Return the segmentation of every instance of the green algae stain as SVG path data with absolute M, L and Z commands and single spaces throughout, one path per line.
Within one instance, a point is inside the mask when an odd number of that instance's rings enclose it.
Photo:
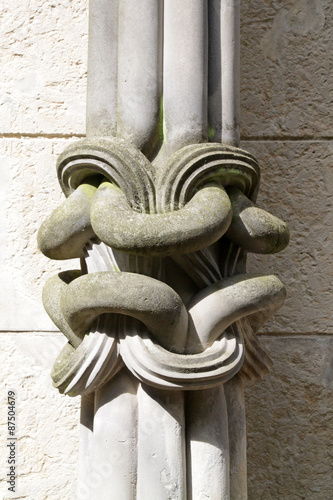
M 208 139 L 211 143 L 215 138 L 215 129 L 209 125 L 208 126 Z

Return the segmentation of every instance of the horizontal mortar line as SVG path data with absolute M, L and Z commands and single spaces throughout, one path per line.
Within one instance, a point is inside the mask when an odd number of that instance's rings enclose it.
M 78 134 L 72 133 L 66 134 L 48 133 L 50 134 L 18 133 L 3 133 L 1 134 L 0 135 L 0 139 L 23 139 L 21 138 L 28 139 L 63 139 L 80 138 L 84 138 L 87 136 L 84 134 Z
M 250 142 L 254 141 L 259 142 L 275 141 L 284 142 L 326 142 L 333 141 L 333 136 L 317 136 L 315 137 L 309 136 L 260 136 L 250 135 L 252 136 L 241 136 L 241 141 L 246 141 Z M 34 139 L 56 139 L 85 138 L 87 134 L 71 133 L 66 133 L 62 134 L 56 133 L 34 133 L 17 132 L 13 133 L 0 133 L 0 139 L 19 139 L 23 138 Z
M 4 333 L 19 334 L 23 333 L 36 334 L 46 334 L 44 335 L 55 334 L 57 335 L 62 334 L 63 336 L 62 332 L 55 330 L 20 330 L 2 329 L 4 330 L 0 330 L 0 334 Z
M 328 337 L 333 336 L 333 332 L 280 332 L 259 332 L 258 334 L 257 332 L 257 337 L 288 337 L 296 338 L 307 337 L 305 338 L 312 337 Z
M 257 337 L 261 338 L 266 337 L 266 338 L 270 337 L 281 338 L 295 338 L 293 339 L 301 338 L 320 337 L 325 338 L 333 336 L 333 332 L 326 332 L 328 333 L 320 332 L 300 332 L 296 333 L 284 332 L 267 332 L 265 333 L 258 333 Z M 9 330 L 0 330 L 0 334 L 2 333 L 19 334 L 42 334 L 46 336 L 54 334 L 58 336 L 60 334 L 65 338 L 64 334 L 60 331 L 52 330 L 13 330 L 7 329 Z
M 333 141 L 333 136 L 314 136 L 316 137 L 308 136 L 256 136 L 252 135 L 250 136 L 241 136 L 240 140 L 246 142 L 244 141 L 252 142 L 250 141 L 263 142 L 273 141 L 286 142 L 326 142 Z

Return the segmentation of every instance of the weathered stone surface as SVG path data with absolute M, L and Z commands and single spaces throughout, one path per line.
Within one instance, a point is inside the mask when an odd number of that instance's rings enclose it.
M 263 210 L 251 201 L 237 188 L 229 188 L 228 191 L 232 207 L 232 222 L 226 234 L 232 241 L 251 253 L 265 254 L 278 253 L 286 248 L 289 242 L 289 231 L 287 225 L 282 221 Z
M 55 161 L 56 157 L 67 144 L 66 140 L 55 141 L 44 139 L 34 140 L 24 139 L 0 139 L 1 178 L 0 197 L 1 202 L 0 223 L 0 252 L 1 256 L 0 271 L 1 288 L 0 301 L 1 316 L 0 321 L 0 329 L 4 331 L 14 330 L 33 331 L 40 330 L 44 331 L 56 329 L 44 311 L 41 301 L 42 289 L 47 279 L 60 270 L 78 268 L 77 261 L 67 261 L 60 264 L 51 262 L 42 255 L 37 246 L 36 234 L 46 214 L 50 214 L 64 197 L 61 193 L 56 176 Z
M 249 500 L 279 500 L 283 499 L 294 500 L 331 500 L 333 488 L 332 470 L 333 466 L 332 419 L 333 395 L 333 337 L 315 336 L 317 337 L 303 337 L 263 338 L 264 344 L 275 362 L 272 372 L 261 382 L 246 388 L 247 408 L 249 496 Z
M 0 383 L 2 390 L 2 401 L 0 417 L 0 431 L 2 438 L 2 444 L 0 472 L 0 498 L 12 498 L 34 500 L 51 500 L 74 499 L 76 495 L 76 487 L 78 452 L 79 398 L 74 399 L 59 395 L 51 386 L 50 369 L 64 341 L 63 336 L 56 333 L 9 333 L 0 333 L 2 347 L 0 362 L 1 366 Z M 7 391 L 12 389 L 16 390 L 17 414 L 17 454 L 19 461 L 18 495 L 11 495 L 7 490 L 6 476 L 8 468 L 4 442 L 8 434 L 7 427 L 7 407 L 5 403 L 7 396 Z
M 332 136 L 333 101 L 333 85 L 329 70 L 332 63 L 332 27 L 333 5 L 330 0 L 255 0 L 241 2 L 241 133 L 243 137 L 253 136 L 258 137 L 295 137 Z
M 249 471 L 249 500 L 278 500 L 282 499 L 330 500 L 332 489 L 331 411 L 332 405 L 332 350 L 330 338 L 296 338 L 264 339 L 276 364 L 272 374 L 260 384 L 248 389 Z M 332 6 L 329 0 L 253 0 L 242 3 L 242 136 L 288 137 L 331 136 L 332 80 L 329 76 Z M 330 171 L 332 148 L 331 143 L 289 142 L 251 143 L 244 147 L 255 153 L 263 169 L 262 187 L 259 198 L 260 205 L 286 221 L 291 229 L 291 246 L 280 255 L 250 258 L 250 272 L 276 273 L 286 285 L 288 296 L 286 305 L 264 331 L 282 333 L 332 333 L 332 265 L 331 250 L 332 176 Z M 0 17 L 3 35 L 0 107 L 1 113 L 0 134 L 83 134 L 86 84 L 87 18 L 87 0 L 21 1 L 15 3 L 2 0 Z M 59 263 L 52 263 L 40 254 L 36 245 L 36 232 L 42 221 L 63 199 L 55 174 L 55 157 L 64 149 L 66 142 L 41 139 L 33 141 L 21 138 L 1 141 L 0 233 L 1 263 L 0 330 L 49 330 L 55 328 L 41 306 L 41 291 L 44 283 L 60 269 Z M 49 374 L 53 362 L 65 340 L 58 334 L 0 333 L 2 349 L 0 358 L 2 387 L 12 386 L 18 390 L 19 406 L 20 498 L 31 500 L 53 500 L 74 499 L 78 448 L 76 428 L 79 400 L 61 397 L 51 386 Z M 5 405 L 1 411 L 1 435 L 6 435 Z M 75 262 L 61 263 L 61 269 L 78 267 Z M 6 473 L 3 459 L 0 467 L 2 481 Z M 2 483 L 0 497 L 7 491 Z
M 291 236 L 289 247 L 279 254 L 272 256 L 259 256 L 249 255 L 249 272 L 258 272 L 263 273 L 274 272 L 286 286 L 287 298 L 283 307 L 263 329 L 264 332 L 289 333 L 333 333 L 333 272 L 331 235 L 333 230 L 332 214 L 333 210 L 333 202 L 332 198 L 333 182 L 331 167 L 333 160 L 333 144 L 329 142 L 274 142 L 243 142 L 243 146 L 258 158 L 262 172 L 262 179 L 258 202 L 261 207 L 285 221 L 289 227 Z
M 330 23 L 333 7 L 329 0 L 294 0 L 287 4 L 281 0 L 255 0 L 241 4 L 241 62 L 242 66 L 241 93 L 241 130 L 243 136 L 311 136 L 315 134 L 326 136 L 331 135 L 332 110 L 333 89 L 329 75 L 329 61 L 332 36 Z M 1 16 L 3 36 L 2 53 L 2 93 L 0 97 L 1 120 L 0 129 L 2 133 L 84 133 L 88 17 L 87 0 L 79 0 L 74 2 L 57 0 L 44 2 L 37 0 L 28 3 L 18 2 L 14 13 L 10 0 L 3 0 Z
M 323 337 L 298 337 L 270 338 L 264 337 L 263 342 L 274 360 L 273 372 L 261 382 L 246 388 L 248 431 L 249 500 L 276 500 L 281 498 L 315 500 L 330 500 L 332 488 L 332 419 L 331 415 L 333 379 L 332 365 L 333 351 L 332 339 Z M 30 500 L 57 500 L 75 498 L 75 490 L 78 443 L 77 429 L 79 400 L 60 396 L 51 386 L 49 371 L 63 341 L 59 334 L 3 333 L 0 340 L 6 349 L 1 358 L 1 385 L 5 388 L 15 388 L 18 392 L 19 414 L 18 428 L 21 463 L 20 468 L 20 498 L 25 497 Z M 1 416 L 1 434 L 6 435 L 6 414 L 4 404 Z M 1 464 L 1 482 L 4 477 L 5 467 Z M 5 483 L 1 483 L 1 493 L 5 492 Z
M 33 0 L 28 2 L 18 1 L 13 9 L 13 2 L 9 0 L 2 0 L 0 18 L 2 35 L 1 46 L 1 81 L 0 110 L 1 116 L 0 133 L 55 134 L 85 134 L 85 105 L 87 54 L 87 37 L 88 23 L 87 0 L 78 0 L 74 2 L 67 0 Z

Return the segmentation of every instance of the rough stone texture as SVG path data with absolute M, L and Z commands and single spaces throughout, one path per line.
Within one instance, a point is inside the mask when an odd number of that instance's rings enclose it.
M 85 105 L 86 83 L 87 37 L 88 21 L 87 0 L 34 0 L 27 2 L 21 1 L 15 2 L 15 9 L 11 0 L 1 0 L 0 5 L 1 44 L 0 45 L 2 65 L 0 81 L 1 86 L 0 101 L 0 133 L 53 134 L 85 134 Z
M 24 330 L 54 330 L 55 327 L 46 314 L 41 303 L 41 293 L 46 280 L 60 270 L 78 268 L 78 261 L 52 262 L 43 256 L 37 246 L 36 234 L 46 214 L 50 214 L 63 198 L 56 176 L 55 159 L 69 142 L 65 140 L 29 139 L 1 139 L 0 144 L 0 164 L 1 178 L 0 197 L 2 209 L 0 213 L 0 251 L 1 255 L 0 272 L 1 287 L 0 302 L 0 310 L 7 313 L 0 315 L 0 330 Z
M 75 498 L 77 475 L 79 411 L 79 398 L 74 399 L 59 395 L 58 391 L 52 388 L 50 370 L 53 363 L 64 342 L 63 336 L 56 333 L 37 334 L 26 332 L 14 333 L 0 333 L 1 344 L 6 354 L 1 357 L 0 385 L 2 389 L 0 420 L 1 447 L 0 480 L 0 498 L 15 498 L 33 500 L 70 500 Z M 18 495 L 13 495 L 7 491 L 6 476 L 8 470 L 5 440 L 8 434 L 7 427 L 7 408 L 6 403 L 7 391 L 13 389 L 17 392 L 17 453 L 19 464 Z
M 332 488 L 332 404 L 333 373 L 332 369 L 333 347 L 331 338 L 318 337 L 302 337 L 262 338 L 274 361 L 273 373 L 259 383 L 247 388 L 249 495 L 249 500 L 276 500 L 281 498 L 315 500 L 330 500 Z M 64 340 L 59 334 L 1 333 L 2 346 L 6 346 L 6 359 L 2 360 L 1 385 L 4 389 L 15 388 L 18 392 L 19 416 L 18 427 L 20 460 L 20 497 L 32 500 L 58 500 L 75 498 L 75 484 L 76 479 L 78 406 L 79 400 L 61 396 L 52 388 L 49 375 L 50 367 Z M 6 414 L 4 404 L 1 415 L 1 435 L 6 436 Z M 3 462 L 0 468 L 2 481 L 5 470 Z M 0 491 L 6 491 L 2 482 Z
M 333 488 L 333 446 L 332 437 L 333 423 L 332 418 L 333 396 L 333 339 L 321 336 L 307 337 L 264 338 L 264 344 L 269 351 L 274 361 L 273 372 L 262 381 L 246 389 L 247 405 L 249 500 L 331 500 Z
M 262 171 L 262 180 L 258 202 L 260 206 L 285 221 L 289 225 L 291 236 L 289 247 L 279 254 L 272 256 L 249 256 L 249 272 L 275 273 L 285 285 L 287 290 L 287 300 L 283 307 L 263 329 L 264 332 L 277 333 L 304 333 L 333 334 L 333 284 L 332 275 L 333 271 L 331 235 L 333 230 L 332 216 L 333 206 L 332 194 L 333 182 L 331 167 L 333 160 L 333 144 L 329 142 L 274 142 L 248 142 L 241 145 L 258 158 Z
M 333 85 L 329 70 L 332 63 L 332 28 L 333 4 L 330 0 L 255 0 L 241 2 L 241 133 L 243 137 L 296 137 L 301 138 L 317 136 L 322 137 L 332 137 L 333 105 Z

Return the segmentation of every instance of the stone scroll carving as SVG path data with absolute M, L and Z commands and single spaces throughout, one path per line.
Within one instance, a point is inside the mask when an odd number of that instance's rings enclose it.
M 177 423 L 178 427 L 164 422 L 160 431 L 174 447 L 157 458 L 159 471 L 149 485 L 155 493 L 150 498 L 202 498 L 195 491 L 196 477 L 207 480 L 213 472 L 223 477 L 213 480 L 217 493 L 209 498 L 228 498 L 230 458 L 220 450 L 229 447 L 228 427 L 223 389 L 236 374 L 245 380 L 260 377 L 269 370 L 271 362 L 254 334 L 282 304 L 285 297 L 284 287 L 276 277 L 246 274 L 246 252 L 272 253 L 281 251 L 288 243 L 289 233 L 284 223 L 255 204 L 259 183 L 259 169 L 256 159 L 246 151 L 216 143 L 193 144 L 180 149 L 156 172 L 146 157 L 135 147 L 119 139 L 94 139 L 82 140 L 71 146 L 59 157 L 57 165 L 59 182 L 67 198 L 42 225 L 37 236 L 40 250 L 51 259 L 81 258 L 81 269 L 61 273 L 47 281 L 42 295 L 46 312 L 69 340 L 54 364 L 52 375 L 55 386 L 63 393 L 73 396 L 81 395 L 92 412 L 86 451 L 85 482 L 90 484 L 88 498 L 145 498 L 146 473 L 140 470 L 140 453 L 146 453 L 147 443 L 140 438 L 140 416 L 150 404 L 165 404 L 166 415 Z M 116 494 L 105 493 L 105 485 L 93 487 L 86 478 L 94 469 L 109 463 L 105 442 L 100 443 L 98 416 L 107 405 L 103 398 L 106 391 L 108 403 L 118 397 L 128 400 L 118 405 L 118 419 L 125 418 L 130 429 L 119 431 L 116 449 L 124 431 L 131 444 L 130 449 L 119 451 L 126 471 L 112 473 Z M 199 465 L 191 445 L 191 430 L 204 408 L 210 407 L 212 440 L 220 440 L 219 460 L 213 454 Z M 224 424 L 224 431 L 212 429 L 220 419 Z M 97 445 L 102 462 L 93 458 Z M 104 426 L 108 427 L 108 416 L 104 417 Z M 163 469 L 168 479 L 161 479 Z M 170 454 L 175 465 L 169 465 Z M 158 438 L 149 435 L 152 442 Z

